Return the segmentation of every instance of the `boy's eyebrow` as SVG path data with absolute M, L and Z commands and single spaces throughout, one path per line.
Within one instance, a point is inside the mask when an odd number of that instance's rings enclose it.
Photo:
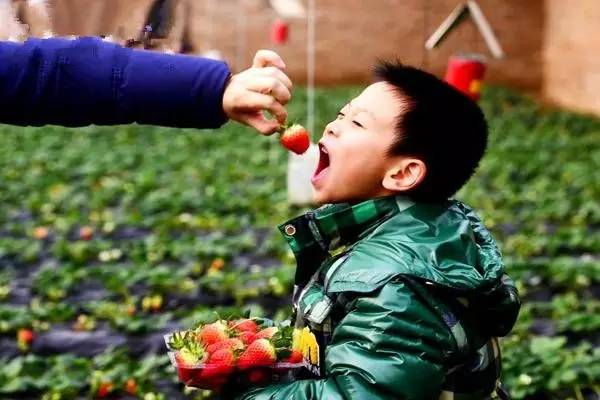
M 374 114 L 371 111 L 361 107 L 357 107 L 352 104 L 352 101 L 350 101 L 347 105 L 351 106 L 355 111 L 356 112 L 362 112 L 366 113 L 374 120 L 376 120 L 376 118 Z

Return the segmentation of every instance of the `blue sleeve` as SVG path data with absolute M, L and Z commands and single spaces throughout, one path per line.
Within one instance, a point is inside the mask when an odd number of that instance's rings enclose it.
M 55 124 L 69 126 L 81 126 L 91 124 L 108 125 L 138 122 L 138 123 L 179 127 L 216 128 L 222 125 L 227 119 L 222 109 L 222 96 L 230 71 L 225 63 L 193 56 L 163 54 L 149 51 L 128 49 L 96 38 L 83 38 L 74 40 L 54 38 L 50 39 L 31 39 L 23 43 L 0 42 L 0 123 L 20 125 L 34 125 Z

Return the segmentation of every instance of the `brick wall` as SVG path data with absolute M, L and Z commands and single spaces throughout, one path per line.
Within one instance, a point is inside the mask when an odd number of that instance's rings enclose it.
M 377 58 L 399 58 L 408 63 L 426 68 L 443 75 L 449 54 L 462 51 L 486 53 L 486 49 L 473 24 L 469 20 L 450 36 L 440 49 L 427 54 L 423 46 L 425 40 L 460 0 L 318 0 L 316 15 L 316 79 L 319 84 L 326 84 L 366 82 L 369 78 L 369 68 Z M 287 61 L 290 73 L 297 82 L 302 83 L 306 74 L 306 21 L 291 21 L 289 43 L 274 48 L 269 41 L 269 28 L 276 16 L 266 5 L 266 0 L 177 0 L 180 10 L 176 24 L 178 31 L 167 47 L 178 52 L 184 34 L 190 50 L 197 53 L 216 48 L 234 68 L 241 68 L 249 63 L 255 51 L 260 48 L 273 48 L 281 53 Z M 537 90 L 541 85 L 541 61 L 540 52 L 543 29 L 543 0 L 481 0 L 480 4 L 489 19 L 507 54 L 505 61 L 490 60 L 489 80 L 518 87 Z M 135 37 L 153 0 L 50 0 L 56 33 L 65 34 L 112 34 L 122 38 Z
M 438 74 L 443 74 L 449 56 L 456 52 L 480 52 L 487 54 L 485 46 L 473 24 L 468 20 L 454 32 L 440 48 L 428 53 L 424 48 L 424 42 L 437 26 L 460 1 L 452 0 L 318 0 L 316 16 L 316 80 L 321 84 L 363 82 L 369 79 L 369 68 L 377 58 L 399 58 L 407 63 L 426 68 Z M 206 50 L 211 44 L 221 49 L 227 60 L 244 60 L 243 66 L 248 63 L 255 49 L 267 47 L 274 48 L 284 56 L 288 63 L 291 73 L 299 82 L 305 77 L 306 44 L 306 21 L 291 21 L 289 42 L 283 46 L 273 47 L 269 42 L 268 32 L 275 15 L 261 6 L 265 2 L 249 0 L 244 2 L 243 13 L 246 17 L 246 21 L 241 21 L 245 38 L 240 46 L 236 46 L 237 26 L 237 17 L 232 10 L 237 1 L 220 0 L 220 9 L 207 10 L 199 1 L 193 11 L 194 19 L 194 46 L 197 51 Z M 482 0 L 480 3 L 502 44 L 507 55 L 505 60 L 489 60 L 489 80 L 518 87 L 537 90 L 541 85 L 542 68 L 540 55 L 543 27 L 543 0 Z M 242 47 L 242 56 L 235 54 L 238 47 Z
M 547 0 L 546 11 L 546 24 L 543 59 L 544 63 L 544 79 L 545 83 L 543 93 L 547 100 L 558 105 L 600 115 L 600 0 L 581 0 L 570 2 L 559 0 Z

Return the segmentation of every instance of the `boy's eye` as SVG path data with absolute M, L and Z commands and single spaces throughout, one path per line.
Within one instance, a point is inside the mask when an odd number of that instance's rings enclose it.
M 352 122 L 354 125 L 359 127 L 361 128 L 365 127 L 362 124 L 357 121 L 353 120 Z
M 339 112 L 337 116 L 337 119 L 342 119 L 346 116 L 341 112 Z

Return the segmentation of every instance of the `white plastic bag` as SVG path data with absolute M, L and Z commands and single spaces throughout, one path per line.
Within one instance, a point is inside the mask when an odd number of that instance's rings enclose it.
M 299 205 L 308 205 L 313 204 L 313 190 L 311 182 L 311 178 L 318 164 L 319 154 L 318 145 L 311 143 L 309 148 L 303 155 L 297 155 L 292 152 L 289 153 L 287 173 L 287 186 L 288 200 L 290 204 Z

